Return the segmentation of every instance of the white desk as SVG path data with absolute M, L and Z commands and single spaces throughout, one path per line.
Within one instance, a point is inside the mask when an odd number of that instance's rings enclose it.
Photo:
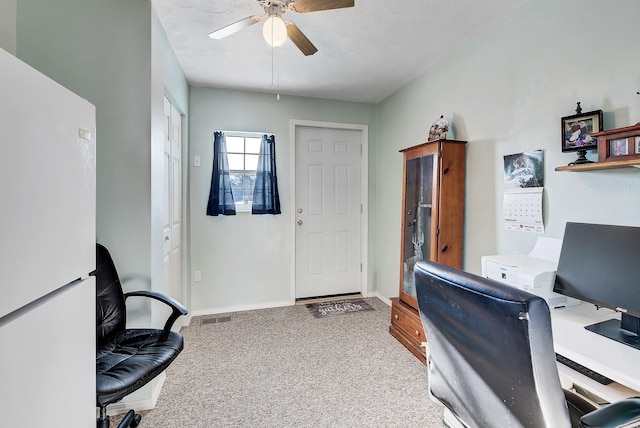
M 640 396 L 640 350 L 633 348 L 584 329 L 583 326 L 613 318 L 619 319 L 620 315 L 613 311 L 606 309 L 596 309 L 594 305 L 583 303 L 577 306 L 562 308 L 551 309 L 551 316 L 555 351 L 564 356 L 615 381 L 608 385 L 603 385 L 559 363 L 558 366 L 563 387 L 570 387 L 571 383 L 609 402 L 613 402 L 625 398 L 633 396 Z

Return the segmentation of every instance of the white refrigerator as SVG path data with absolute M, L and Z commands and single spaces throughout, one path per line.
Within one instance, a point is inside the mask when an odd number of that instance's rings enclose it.
M 94 106 L 0 48 L 0 226 L 4 228 L 0 233 L 0 425 L 8 427 L 20 426 L 87 427 L 95 426 L 95 280 L 88 275 L 95 269 L 95 193 L 96 182 L 95 139 L 96 135 Z

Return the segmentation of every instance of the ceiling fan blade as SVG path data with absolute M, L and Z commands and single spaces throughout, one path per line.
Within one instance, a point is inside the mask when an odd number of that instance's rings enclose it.
M 290 4 L 291 9 L 296 12 L 303 13 L 335 9 L 343 8 L 354 7 L 355 0 L 296 0 Z
M 289 21 L 284 23 L 286 24 L 288 38 L 296 45 L 305 56 L 314 55 L 317 51 L 317 49 L 312 43 L 302 32 L 294 23 Z
M 209 34 L 209 37 L 213 39 L 221 39 L 237 32 L 261 21 L 263 17 L 255 15 L 257 16 L 250 16 L 229 25 L 221 28 Z

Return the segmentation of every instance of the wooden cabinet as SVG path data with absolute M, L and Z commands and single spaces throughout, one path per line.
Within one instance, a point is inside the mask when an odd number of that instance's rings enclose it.
M 417 357 L 425 363 L 425 353 L 421 343 L 426 341 L 418 311 L 413 270 L 417 261 L 430 260 L 458 268 L 462 267 L 463 239 L 465 164 L 466 141 L 438 140 L 402 150 L 404 163 L 403 172 L 403 185 L 400 266 L 399 297 L 392 299 L 392 317 L 389 331 L 395 337 Z

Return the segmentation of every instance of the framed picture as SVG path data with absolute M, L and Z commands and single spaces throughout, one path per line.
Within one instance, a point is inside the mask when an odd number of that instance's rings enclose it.
M 587 112 L 561 118 L 562 152 L 580 151 L 593 150 L 597 150 L 597 139 L 592 137 L 591 134 L 602 130 L 603 114 L 602 110 Z
M 610 148 L 609 147 L 610 156 L 623 156 L 628 154 L 628 141 L 625 137 L 625 139 L 615 139 L 609 140 Z
M 630 161 L 640 159 L 640 124 L 594 133 L 593 137 L 598 139 L 598 162 L 619 161 Z

